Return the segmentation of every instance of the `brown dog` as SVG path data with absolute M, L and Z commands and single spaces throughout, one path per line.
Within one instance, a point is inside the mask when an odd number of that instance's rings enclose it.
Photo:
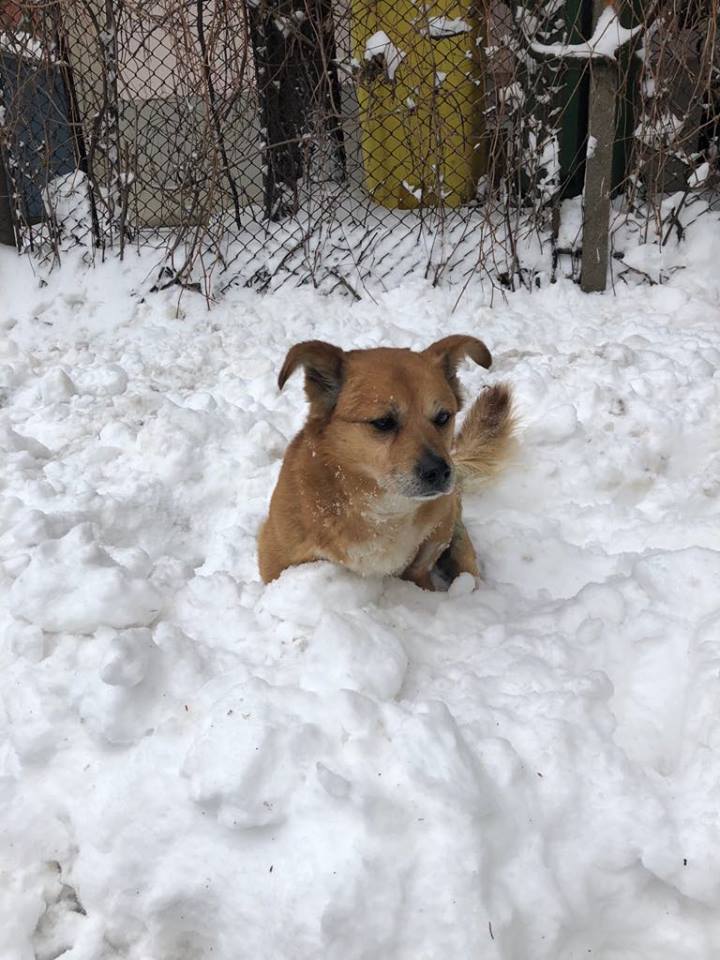
M 475 337 L 457 335 L 444 338 L 422 352 L 388 348 L 346 351 L 323 341 L 300 342 L 289 351 L 278 378 L 280 389 L 299 365 L 305 370 L 305 388 L 310 407 L 307 422 L 288 448 L 266 520 L 259 534 L 259 569 L 264 582 L 275 580 L 286 567 L 316 560 L 335 561 L 362 575 L 397 575 L 432 591 L 434 572 L 449 582 L 463 572 L 479 577 L 475 552 L 462 522 L 458 475 L 485 478 L 496 472 L 506 458 L 512 433 L 511 393 L 505 384 L 484 390 L 469 413 L 454 444 L 454 421 L 462 401 L 456 369 L 465 356 L 488 369 L 492 359 L 485 345 Z

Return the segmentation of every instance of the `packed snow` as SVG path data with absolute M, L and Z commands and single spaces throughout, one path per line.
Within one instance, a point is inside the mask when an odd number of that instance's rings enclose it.
M 502 297 L 471 283 L 453 313 L 458 293 L 412 280 L 356 303 L 303 288 L 266 295 L 235 289 L 209 311 L 201 297 L 173 289 L 145 294 L 147 264 L 133 258 L 89 269 L 70 258 L 40 286 L 27 261 L 0 252 L 3 298 L 0 304 L 0 590 L 0 956 L 5 960 L 435 960 L 483 958 L 514 960 L 712 960 L 720 950 L 720 449 L 720 223 L 711 213 L 683 247 L 645 250 L 676 267 L 666 285 L 619 285 L 616 294 L 585 296 L 568 281 Z M 486 572 L 479 590 L 461 578 L 448 593 L 428 593 L 397 579 L 362 579 L 324 562 L 290 570 L 268 587 L 259 582 L 254 543 L 286 446 L 305 416 L 300 376 L 278 394 L 275 378 L 287 348 L 300 339 L 323 338 L 347 347 L 423 346 L 452 331 L 479 335 L 494 352 L 492 371 L 466 366 L 460 373 L 469 396 L 500 378 L 515 388 L 521 425 L 516 459 L 494 487 L 466 497 L 465 518 Z

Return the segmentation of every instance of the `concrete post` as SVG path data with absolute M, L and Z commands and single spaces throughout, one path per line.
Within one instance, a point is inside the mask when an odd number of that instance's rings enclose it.
M 616 62 L 594 59 L 589 63 L 590 77 L 588 139 L 583 200 L 583 223 L 581 289 L 585 292 L 598 292 L 606 289 L 608 265 L 610 202 L 612 179 L 612 162 L 616 123 L 616 110 L 618 79 L 618 66 Z M 593 0 L 593 28 L 606 5 L 605 0 Z

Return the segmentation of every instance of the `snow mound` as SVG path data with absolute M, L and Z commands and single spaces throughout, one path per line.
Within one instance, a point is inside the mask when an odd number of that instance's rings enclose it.
M 161 606 L 158 593 L 145 577 L 135 575 L 132 570 L 115 561 L 95 540 L 91 524 L 82 524 L 58 540 L 47 540 L 34 548 L 28 564 L 11 586 L 8 606 L 13 615 L 50 632 L 92 633 L 101 625 L 120 627 L 149 624 L 157 615 Z
M 0 308 L 0 453 L 0 783 L 0 956 L 9 960 L 318 960 L 442 960 L 453 958 L 712 960 L 720 951 L 717 680 L 720 669 L 720 548 L 718 544 L 720 397 L 716 235 L 687 229 L 691 258 L 666 287 L 619 287 L 617 296 L 585 297 L 569 283 L 489 301 L 471 284 L 456 310 L 453 291 L 413 283 L 351 306 L 303 288 L 262 297 L 238 288 L 208 314 L 202 301 L 168 290 L 140 302 L 141 261 L 87 268 L 69 261 L 37 291 L 16 259 L 0 252 L 7 297 Z M 289 345 L 315 335 L 348 347 L 384 344 L 420 348 L 452 331 L 478 333 L 493 349 L 493 370 L 460 370 L 469 397 L 496 379 L 513 382 L 522 426 L 516 459 L 496 485 L 464 499 L 464 519 L 486 572 L 478 589 L 462 578 L 446 593 L 426 593 L 400 580 L 360 579 L 325 562 L 292 569 L 266 588 L 259 580 L 254 546 L 286 444 L 303 421 L 304 403 L 300 379 L 278 395 L 274 375 Z

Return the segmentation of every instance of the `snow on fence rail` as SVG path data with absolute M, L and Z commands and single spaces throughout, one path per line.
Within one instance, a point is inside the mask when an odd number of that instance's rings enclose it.
M 290 280 L 362 296 L 366 286 L 419 271 L 436 282 L 464 284 L 477 272 L 510 289 L 569 274 L 591 290 L 642 274 L 625 256 L 634 243 L 680 243 L 687 214 L 711 208 L 717 182 L 720 103 L 719 0 L 635 0 L 614 6 L 598 0 L 546 0 L 413 3 L 409 0 L 197 0 L 189 5 L 175 0 L 0 0 L 0 237 L 54 264 L 68 247 L 81 245 L 90 261 L 149 244 L 158 249 L 158 285 L 177 283 L 215 296 L 231 283 L 270 289 Z

